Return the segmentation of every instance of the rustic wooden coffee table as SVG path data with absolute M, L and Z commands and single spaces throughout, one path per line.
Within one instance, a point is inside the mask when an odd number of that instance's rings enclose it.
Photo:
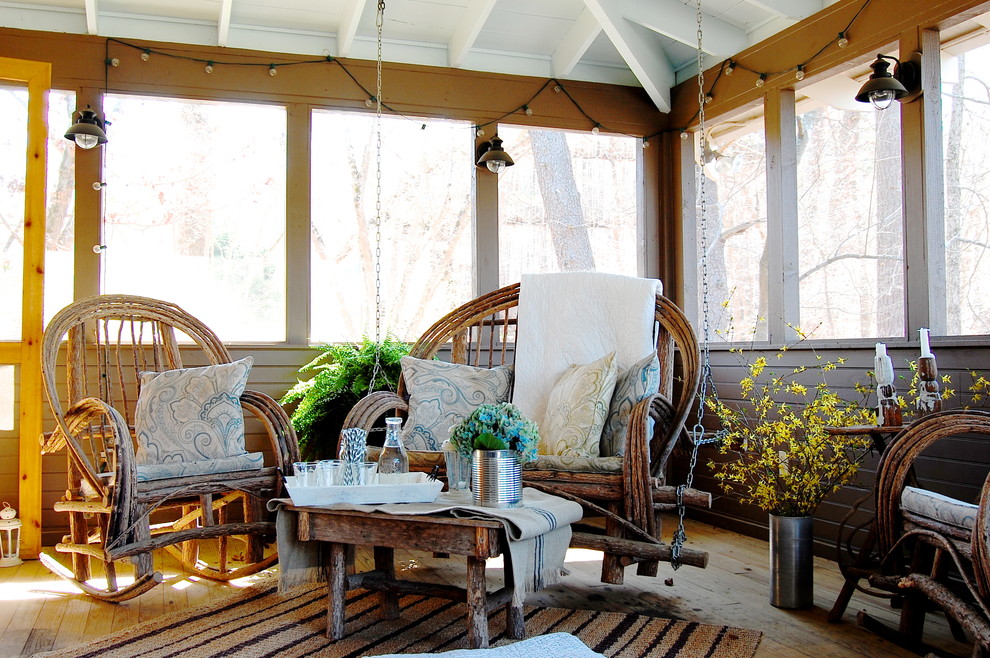
M 298 538 L 302 541 L 320 541 L 329 543 L 329 580 L 327 637 L 336 640 L 344 637 L 345 599 L 347 590 L 361 588 L 379 592 L 383 618 L 395 619 L 399 616 L 398 597 L 401 593 L 440 597 L 468 603 L 468 638 L 472 649 L 489 647 L 488 612 L 502 605 L 506 606 L 506 634 L 513 639 L 523 639 L 525 635 L 522 607 L 511 604 L 514 580 L 507 552 L 507 539 L 501 522 L 484 519 L 467 519 L 428 515 L 398 515 L 361 511 L 289 506 L 298 516 Z M 467 580 L 465 589 L 448 585 L 401 580 L 395 577 L 394 548 L 467 556 Z M 353 574 L 347 573 L 345 556 L 347 545 L 369 545 L 374 548 L 374 571 Z M 486 559 L 504 553 L 504 588 L 490 594 L 486 590 Z

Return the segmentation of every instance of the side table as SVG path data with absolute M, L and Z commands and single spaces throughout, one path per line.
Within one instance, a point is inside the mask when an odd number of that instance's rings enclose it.
M 298 540 L 303 541 L 322 541 L 329 545 L 329 580 L 327 637 L 336 640 L 344 637 L 345 603 L 346 591 L 361 588 L 379 592 L 382 613 L 385 618 L 394 619 L 399 617 L 398 594 L 414 594 L 439 597 L 468 603 L 468 636 L 471 649 L 489 647 L 488 611 L 506 605 L 506 634 L 513 639 L 523 639 L 525 634 L 522 606 L 512 606 L 513 578 L 510 559 L 505 559 L 505 583 L 502 589 L 488 595 L 486 584 L 486 559 L 507 552 L 507 538 L 502 524 L 496 520 L 455 518 L 447 516 L 386 514 L 355 510 L 288 506 L 298 517 Z M 466 588 L 396 579 L 394 565 L 394 548 L 463 555 L 467 557 L 467 577 Z M 375 570 L 347 575 L 345 555 L 348 544 L 373 546 Z

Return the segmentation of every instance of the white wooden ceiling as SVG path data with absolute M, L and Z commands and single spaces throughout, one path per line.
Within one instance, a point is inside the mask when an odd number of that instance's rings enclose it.
M 696 4 L 691 0 L 386 0 L 382 58 L 386 61 L 504 73 L 642 86 L 661 111 L 669 111 L 669 88 L 695 72 L 697 39 Z M 375 0 L 0 0 L 0 26 L 202 45 L 213 45 L 296 54 L 376 59 Z M 708 66 L 731 56 L 839 0 L 702 0 L 704 47 Z

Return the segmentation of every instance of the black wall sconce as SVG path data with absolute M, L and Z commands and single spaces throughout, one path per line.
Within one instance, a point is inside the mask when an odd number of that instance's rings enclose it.
M 78 112 L 79 118 L 68 130 L 63 137 L 74 142 L 80 149 L 91 149 L 97 146 L 109 142 L 103 128 L 109 123 L 101 120 L 88 104 L 86 109 Z
M 483 142 L 478 145 L 476 166 L 481 167 L 485 167 L 493 173 L 497 174 L 502 171 L 505 167 L 514 165 L 514 160 L 502 149 L 502 140 L 496 135 L 489 141 Z
M 882 54 L 878 54 L 876 60 L 870 66 L 873 71 L 870 77 L 860 90 L 854 99 L 860 102 L 869 102 L 876 108 L 880 110 L 886 109 L 895 100 L 906 102 L 914 99 L 919 94 L 920 80 L 920 54 L 916 54 L 917 59 L 913 56 L 911 60 L 901 61 L 895 57 Z M 886 60 L 890 60 L 896 64 L 893 72 L 887 71 L 890 65 Z

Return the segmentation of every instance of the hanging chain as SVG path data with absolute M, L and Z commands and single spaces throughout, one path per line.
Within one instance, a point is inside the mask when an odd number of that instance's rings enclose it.
M 377 43 L 375 140 L 376 155 L 375 228 L 375 260 L 374 264 L 375 274 L 375 357 L 372 375 L 369 385 L 369 393 L 373 391 L 377 377 L 381 371 L 381 335 L 382 315 L 381 272 L 382 236 L 381 232 L 382 220 L 382 131 L 381 127 L 382 113 L 382 50 L 385 1 L 379 0 L 377 6 L 376 21 Z
M 674 533 L 671 548 L 671 566 L 676 571 L 680 566 L 681 550 L 687 538 L 684 526 L 686 508 L 683 500 L 684 492 L 692 487 L 699 449 L 703 445 L 720 441 L 722 437 L 720 433 L 705 439 L 703 421 L 709 388 L 714 392 L 714 381 L 712 376 L 710 358 L 710 340 L 708 268 L 707 256 L 708 250 L 706 180 L 704 169 L 704 152 L 706 141 L 706 122 L 705 107 L 707 95 L 705 89 L 703 51 L 702 0 L 696 0 L 697 42 L 697 74 L 699 133 L 701 137 L 701 157 L 696 172 L 698 203 L 698 225 L 700 229 L 700 254 L 702 306 L 702 359 L 699 389 L 699 400 L 696 421 L 690 433 L 692 448 L 686 482 L 676 487 L 676 507 L 678 514 L 678 526 Z

